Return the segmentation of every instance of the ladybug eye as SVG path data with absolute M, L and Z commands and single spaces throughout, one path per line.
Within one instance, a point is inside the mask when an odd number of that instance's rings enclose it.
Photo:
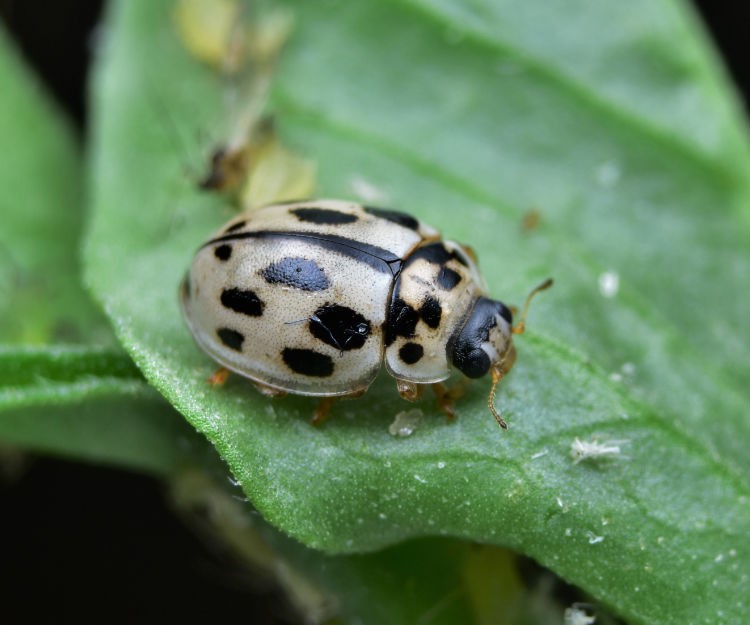
M 480 348 L 474 348 L 465 355 L 459 368 L 463 374 L 472 379 L 478 378 L 486 375 L 489 370 L 491 362 L 489 357 L 485 351 Z
M 497 325 L 498 303 L 487 298 L 480 297 L 476 302 L 469 317 L 454 339 L 450 354 L 452 362 L 463 374 L 470 378 L 476 378 L 484 376 L 489 370 L 492 363 L 489 354 L 482 346 L 489 341 L 490 330 Z

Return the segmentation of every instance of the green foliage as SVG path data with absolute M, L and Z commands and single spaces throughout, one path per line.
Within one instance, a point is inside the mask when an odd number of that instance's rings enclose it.
M 77 247 L 83 220 L 83 169 L 78 146 L 66 121 L 47 99 L 39 84 L 28 74 L 0 28 L 0 74 L 4 79 L 0 98 L 0 132 L 6 148 L 0 155 L 0 211 L 4 225 L 0 231 L 0 441 L 39 451 L 149 471 L 168 472 L 176 466 L 181 453 L 175 442 L 178 435 L 188 441 L 195 438 L 143 379 L 126 353 L 110 345 L 115 342 L 104 319 L 82 287 Z
M 0 136 L 5 147 L 0 168 L 0 210 L 3 226 L 0 230 L 0 342 L 39 344 L 54 341 L 79 341 L 97 334 L 102 335 L 105 325 L 81 287 L 78 256 L 72 245 L 79 235 L 82 221 L 83 181 L 79 150 L 68 127 L 41 92 L 39 84 L 28 74 L 7 41 L 7 36 L 0 26 L 0 74 L 4 83 L 0 100 Z
M 426 419 L 410 438 L 395 438 L 387 427 L 404 407 L 387 375 L 378 379 L 365 400 L 336 404 L 331 421 L 316 429 L 308 424 L 315 401 L 293 397 L 270 401 L 236 378 L 220 390 L 206 386 L 215 365 L 193 345 L 177 308 L 177 285 L 197 246 L 233 213 L 216 197 L 198 195 L 190 171 L 204 167 L 196 137 L 225 138 L 228 115 L 221 77 L 189 57 L 175 35 L 167 3 L 133 2 L 116 4 L 94 82 L 90 228 L 85 257 L 87 280 L 125 347 L 145 376 L 216 449 L 266 521 L 313 549 L 350 556 L 319 555 L 267 528 L 267 540 L 321 585 L 344 598 L 344 613 L 368 622 L 410 623 L 457 587 L 458 599 L 435 622 L 456 622 L 472 611 L 476 622 L 493 622 L 470 594 L 484 576 L 514 585 L 502 551 L 492 552 L 491 565 L 467 565 L 467 544 L 423 537 L 444 536 L 511 548 L 534 558 L 634 623 L 662 624 L 743 622 L 750 565 L 750 397 L 750 298 L 744 286 L 750 276 L 748 142 L 731 93 L 689 10 L 670 1 L 579 2 L 574 9 L 531 3 L 394 0 L 387 2 L 289 2 L 296 25 L 274 80 L 270 103 L 285 142 L 317 161 L 320 196 L 353 197 L 365 190 L 475 248 L 494 297 L 518 303 L 531 286 L 552 274 L 557 286 L 534 302 L 527 334 L 518 338 L 519 364 L 501 385 L 497 400 L 512 429 L 502 434 L 486 409 L 487 382 L 477 382 L 457 404 L 458 420 L 448 424 L 429 400 L 418 405 Z M 109 436 L 130 436 L 138 452 L 113 461 L 167 473 L 185 459 L 176 443 L 188 430 L 157 405 L 122 353 L 87 348 L 0 351 L 0 438 L 102 460 L 114 453 Z M 80 188 L 74 149 L 51 112 L 39 104 L 38 138 L 16 131 L 50 162 L 14 175 L 15 195 L 44 208 L 45 220 L 71 214 L 68 234 L 38 230 L 1 239 L 22 270 L 41 277 L 57 267 L 75 319 L 83 305 L 74 263 L 62 264 L 75 245 Z M 43 313 L 23 335 L 52 341 L 58 315 L 37 296 L 29 298 L 29 319 Z M 570 449 L 576 439 L 619 448 L 608 456 L 574 462 Z M 417 584 L 413 568 L 420 562 L 431 581 L 442 561 L 449 572 L 443 583 Z M 400 581 L 410 581 L 415 601 L 393 602 Z M 521 220 L 532 210 L 541 218 L 536 228 L 524 231 Z M 96 430 L 95 418 L 105 414 L 120 425 Z M 27 232 L 18 212 L 8 233 Z M 80 402 L 97 406 L 74 413 L 64 407 Z M 12 263 L 1 275 L 5 286 L 14 280 Z M 81 429 L 63 426 L 74 415 Z M 21 409 L 35 410 L 26 424 Z

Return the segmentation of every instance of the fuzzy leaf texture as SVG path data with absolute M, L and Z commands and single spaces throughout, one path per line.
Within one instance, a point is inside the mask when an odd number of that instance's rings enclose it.
M 0 74 L 4 79 L 0 97 L 0 135 L 8 148 L 0 153 L 0 341 L 0 443 L 45 453 L 122 466 L 141 471 L 168 473 L 184 460 L 185 450 L 195 446 L 195 436 L 143 379 L 127 354 L 117 347 L 105 320 L 81 285 L 79 243 L 84 211 L 84 177 L 80 150 L 70 126 L 23 63 L 4 30 L 0 26 Z
M 537 560 L 607 604 L 632 624 L 735 623 L 743 621 L 750 564 L 749 346 L 750 206 L 748 137 L 731 89 L 689 6 L 669 0 L 571 3 L 391 0 L 384 2 L 292 2 L 295 27 L 273 79 L 271 106 L 285 143 L 316 161 L 319 197 L 377 196 L 389 207 L 405 210 L 476 249 L 493 297 L 519 304 L 530 287 L 552 274 L 557 285 L 534 302 L 526 335 L 518 338 L 519 362 L 500 388 L 498 403 L 512 427 L 502 434 L 486 409 L 488 382 L 477 382 L 457 404 L 458 420 L 448 424 L 429 400 L 420 404 L 426 420 L 408 439 L 390 436 L 388 426 L 405 406 L 387 376 L 381 376 L 363 400 L 338 404 L 324 428 L 308 424 L 316 401 L 292 397 L 271 401 L 237 378 L 219 390 L 205 384 L 215 365 L 195 347 L 178 313 L 177 287 L 198 245 L 233 213 L 217 196 L 199 195 L 194 188 L 211 140 L 227 139 L 227 87 L 218 74 L 189 56 L 174 33 L 170 2 L 117 3 L 94 85 L 93 216 L 86 256 L 88 281 L 115 325 L 118 336 L 149 380 L 215 445 L 254 505 L 268 521 L 307 545 L 331 553 L 372 551 L 412 537 L 443 535 L 510 547 Z M 570 449 L 576 439 L 619 448 L 607 457 L 574 462 Z M 521 227 L 528 214 L 538 215 L 536 228 Z

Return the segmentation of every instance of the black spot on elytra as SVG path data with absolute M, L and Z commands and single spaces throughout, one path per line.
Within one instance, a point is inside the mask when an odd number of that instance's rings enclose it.
M 300 374 L 312 377 L 328 377 L 332 375 L 334 367 L 332 359 L 327 355 L 308 349 L 283 348 L 282 357 L 286 365 L 293 371 Z
M 448 352 L 454 365 L 469 378 L 477 378 L 486 374 L 491 366 L 490 358 L 485 351 L 481 348 L 482 344 L 488 341 L 490 330 L 497 325 L 496 315 L 502 315 L 502 310 L 506 307 L 499 302 L 483 297 L 479 297 L 466 322 L 456 337 L 449 342 Z
M 414 364 L 422 358 L 424 354 L 424 350 L 422 346 L 416 343 L 408 342 L 399 349 L 399 356 L 402 361 L 407 364 Z
M 301 207 L 299 208 L 290 209 L 290 212 L 296 216 L 300 221 L 318 224 L 338 225 L 343 224 L 353 223 L 359 220 L 357 216 L 336 210 L 314 207 Z
M 451 260 L 455 260 L 463 265 L 468 266 L 468 262 L 464 256 L 456 250 L 449 251 L 442 242 L 435 242 L 419 247 L 413 252 L 408 261 L 410 263 L 418 259 L 422 259 L 428 262 L 440 265 L 444 265 Z
M 433 297 L 428 296 L 424 301 L 419 311 L 422 320 L 431 328 L 436 328 L 439 326 L 442 314 L 442 308 L 438 300 Z
M 412 216 L 402 212 L 389 209 L 384 209 L 375 207 L 365 206 L 363 210 L 372 215 L 387 220 L 404 227 L 414 230 L 418 230 L 419 226 L 418 220 Z
M 263 314 L 264 302 L 251 290 L 244 290 L 236 288 L 223 290 L 220 299 L 223 306 L 237 312 L 250 316 L 258 317 Z
M 447 291 L 452 290 L 461 280 L 460 274 L 450 268 L 443 266 L 437 274 L 437 283 L 440 288 Z
M 217 258 L 222 261 L 227 261 L 231 257 L 232 251 L 232 246 L 225 244 L 221 244 L 214 249 L 214 253 Z
M 269 265 L 259 272 L 268 283 L 281 284 L 307 291 L 319 291 L 328 288 L 330 284 L 324 270 L 312 260 L 298 257 L 286 257 Z
M 398 296 L 391 303 L 385 329 L 385 342 L 386 346 L 391 344 L 399 336 L 409 338 L 414 336 L 417 323 L 419 320 L 419 313 Z
M 236 231 L 242 229 L 247 224 L 247 220 L 242 220 L 228 227 L 224 230 L 224 233 L 228 233 Z
M 245 338 L 243 334 L 235 330 L 227 328 L 219 328 L 217 331 L 217 335 L 224 345 L 236 351 L 241 351 L 243 342 Z
M 316 310 L 309 320 L 309 330 L 316 338 L 342 351 L 346 351 L 361 348 L 370 334 L 371 329 L 370 323 L 365 317 L 348 307 L 330 304 L 326 304 Z

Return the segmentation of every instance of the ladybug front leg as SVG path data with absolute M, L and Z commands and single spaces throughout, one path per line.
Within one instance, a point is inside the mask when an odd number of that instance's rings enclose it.
M 325 422 L 329 417 L 331 408 L 336 398 L 334 397 L 322 397 L 313 413 L 313 417 L 311 421 L 312 425 L 318 426 Z
M 231 372 L 226 367 L 221 367 L 212 374 L 207 380 L 210 385 L 214 387 L 223 386 L 226 382 Z
M 322 397 L 315 410 L 311 421 L 314 426 L 319 426 L 329 418 L 331 408 L 336 400 L 347 399 L 355 399 L 361 397 L 366 391 L 366 389 L 362 389 L 342 396 Z
M 422 396 L 422 386 L 414 382 L 397 378 L 396 381 L 398 391 L 401 397 L 406 400 L 412 402 L 417 401 Z
M 454 405 L 455 401 L 464 395 L 466 386 L 466 382 L 464 378 L 462 381 L 450 388 L 440 382 L 431 384 L 439 408 L 446 416 L 450 420 L 455 419 L 456 415 Z

